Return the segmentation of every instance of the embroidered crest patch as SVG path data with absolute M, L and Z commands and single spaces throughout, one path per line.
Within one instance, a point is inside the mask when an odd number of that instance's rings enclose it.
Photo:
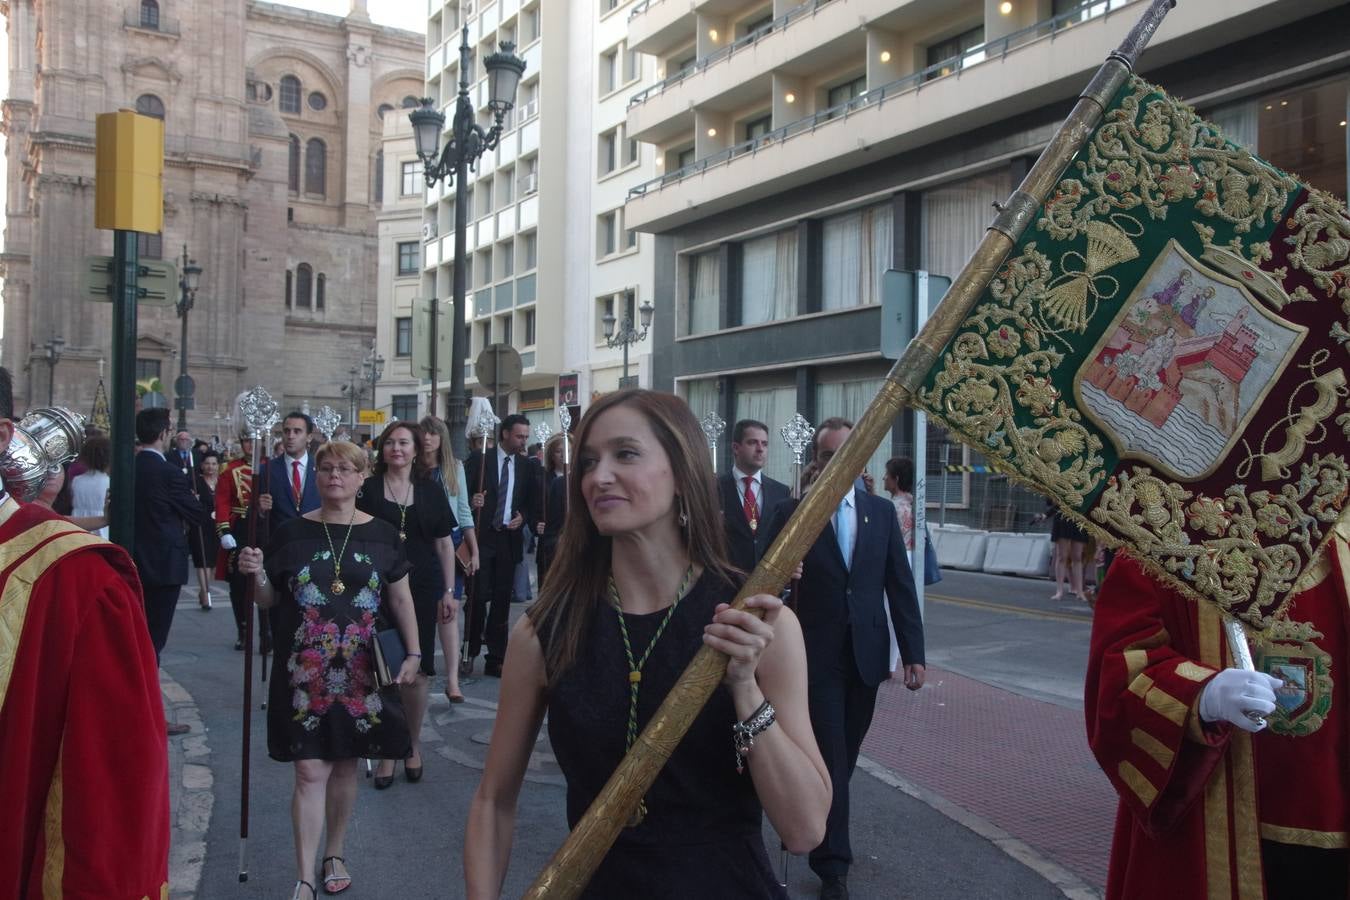
M 1267 647 L 1258 662 L 1258 669 L 1285 682 L 1276 691 L 1277 710 L 1269 717 L 1270 728 L 1275 733 L 1290 736 L 1306 736 L 1318 730 L 1323 724 L 1332 706 L 1331 656 L 1308 641 L 1298 644 L 1274 644 Z

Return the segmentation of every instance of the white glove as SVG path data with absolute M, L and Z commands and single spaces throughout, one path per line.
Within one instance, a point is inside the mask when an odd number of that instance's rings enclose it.
M 1281 680 L 1265 673 L 1229 668 L 1218 672 L 1206 685 L 1201 695 L 1198 710 L 1203 722 L 1225 721 L 1250 732 L 1257 732 L 1265 727 L 1265 723 L 1254 721 L 1247 715 L 1248 710 L 1265 718 L 1276 709 L 1274 690 L 1284 684 Z
M 236 549 L 237 543 L 234 537 L 230 534 L 226 533 L 220 538 L 220 545 L 224 550 L 229 551 Z

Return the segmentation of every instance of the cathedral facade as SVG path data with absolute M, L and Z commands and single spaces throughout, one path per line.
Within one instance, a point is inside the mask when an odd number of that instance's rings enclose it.
M 164 222 L 162 234 L 139 237 L 140 259 L 181 263 L 184 250 L 203 270 L 188 321 L 187 362 L 197 390 L 188 426 L 202 436 L 221 432 L 237 392 L 261 383 L 288 409 L 326 404 L 345 410 L 349 372 L 369 350 L 376 331 L 378 254 L 376 213 L 383 187 L 380 155 L 383 118 L 406 113 L 423 91 L 423 35 L 372 24 L 361 0 L 343 18 L 249 0 L 8 0 L 10 90 L 2 108 L 7 145 L 7 217 L 3 255 L 4 313 L 3 363 L 14 374 L 16 409 L 54 402 L 88 414 L 111 351 L 111 306 L 89 293 L 89 258 L 112 254 L 112 233 L 94 229 L 95 116 L 132 108 L 165 121 Z M 180 320 L 174 306 L 141 304 L 136 352 L 138 382 L 158 380 L 171 405 L 180 362 Z

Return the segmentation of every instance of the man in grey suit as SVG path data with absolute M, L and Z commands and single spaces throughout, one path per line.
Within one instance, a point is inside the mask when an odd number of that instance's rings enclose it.
M 733 565 L 747 573 L 753 569 L 769 545 L 767 526 L 778 504 L 789 498 L 790 492 L 787 486 L 762 474 L 767 458 L 769 435 L 767 425 L 752 419 L 742 419 L 733 426 L 732 450 L 734 465 L 731 472 L 718 475 L 720 501 L 726 525 L 728 556 Z

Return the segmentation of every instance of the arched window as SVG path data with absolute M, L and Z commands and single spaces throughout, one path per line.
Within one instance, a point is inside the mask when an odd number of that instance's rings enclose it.
M 160 9 L 157 0 L 141 0 L 140 7 L 140 25 L 142 28 L 158 30 L 160 25 Z
M 374 198 L 376 203 L 383 202 L 384 184 L 384 155 L 383 150 L 378 150 L 375 156 L 374 189 Z
M 165 116 L 165 108 L 163 102 L 156 96 L 152 94 L 143 94 L 138 97 L 136 103 L 136 111 L 140 114 L 164 120 Z
M 301 110 L 301 86 L 300 81 L 296 76 L 286 75 L 281 78 L 279 88 L 279 108 L 282 113 L 299 114 Z
M 311 307 L 312 268 L 309 264 L 303 263 L 296 268 L 296 291 L 295 304 L 297 308 L 307 309 Z
M 415 109 L 421 106 L 420 101 L 415 97 L 408 95 L 402 99 L 401 104 L 404 109 Z
M 300 185 L 300 140 L 297 135 L 291 134 L 289 141 L 288 176 L 288 189 L 292 192 L 298 192 Z
M 384 119 L 387 113 L 391 112 L 395 109 L 391 104 L 383 103 L 377 107 L 377 115 L 380 120 Z
M 292 307 L 293 299 L 293 275 L 292 271 L 288 269 L 285 273 L 285 306 L 288 310 Z
M 317 276 L 316 284 L 315 305 L 316 310 L 325 310 L 325 298 L 326 276 L 322 273 Z
M 306 143 L 305 174 L 305 193 L 320 195 L 325 194 L 326 171 L 326 145 L 321 139 L 313 138 Z

